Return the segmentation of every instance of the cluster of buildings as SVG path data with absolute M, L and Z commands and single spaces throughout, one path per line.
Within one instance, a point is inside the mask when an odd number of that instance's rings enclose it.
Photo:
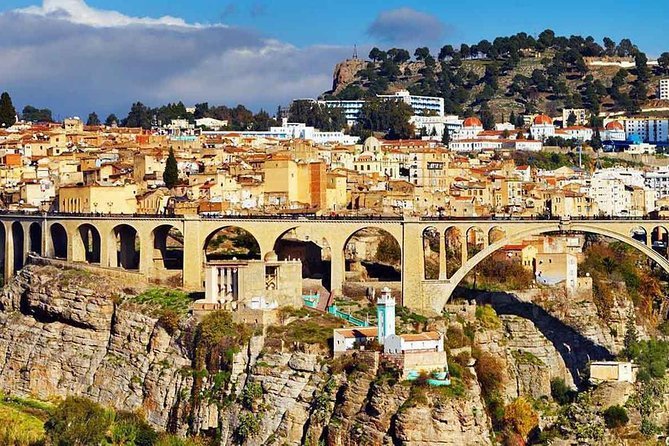
M 78 119 L 68 119 L 62 124 L 22 124 L 0 131 L 0 199 L 5 209 L 75 213 L 240 215 L 258 213 L 294 213 L 415 216 L 482 217 L 499 214 L 532 217 L 643 216 L 669 207 L 669 169 L 604 168 L 592 172 L 576 167 L 543 170 L 513 162 L 515 150 L 540 150 L 540 138 L 568 130 L 556 128 L 549 116 L 540 115 L 533 118 L 527 132 L 538 139 L 522 139 L 523 131 L 508 124 L 498 124 L 498 130 L 484 131 L 478 117 L 464 119 L 453 132 L 449 148 L 435 138 L 388 140 L 371 137 L 360 143 L 343 134 L 334 139 L 305 125 L 286 123 L 267 132 L 241 132 L 207 131 L 191 134 L 116 127 L 86 126 Z M 179 182 L 171 189 L 166 189 L 163 176 L 169 151 L 173 150 L 178 162 Z M 631 120 L 608 122 L 605 131 L 627 135 Z

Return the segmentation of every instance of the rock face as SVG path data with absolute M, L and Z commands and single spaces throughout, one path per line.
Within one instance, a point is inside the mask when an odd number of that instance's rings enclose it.
M 126 410 L 142 409 L 151 423 L 167 427 L 172 416 L 178 412 L 180 394 L 190 392 L 191 379 L 176 372 L 190 365 L 190 361 L 167 333 L 157 324 L 157 320 L 141 314 L 119 308 L 113 302 L 113 287 L 100 286 L 96 291 L 68 282 L 80 282 L 89 278 L 76 276 L 81 272 L 45 267 L 27 267 L 21 271 L 0 295 L 0 387 L 4 392 L 41 398 L 64 397 L 70 394 L 83 395 L 103 404 Z M 105 282 L 100 278 L 90 278 L 92 282 Z
M 338 93 L 356 78 L 357 73 L 365 67 L 365 61 L 361 59 L 348 59 L 336 65 L 333 76 L 333 85 L 332 89 L 334 94 Z
M 233 356 L 228 385 L 217 390 L 213 373 L 198 383 L 193 372 L 192 322 L 172 336 L 162 328 L 157 320 L 126 304 L 118 304 L 119 288 L 104 278 L 77 271 L 28 265 L 0 292 L 0 390 L 9 394 L 48 398 L 80 395 L 116 409 L 143 412 L 154 426 L 180 433 L 220 433 L 221 445 L 297 445 L 310 444 L 345 445 L 490 445 L 490 423 L 484 409 L 476 379 L 462 397 L 441 394 L 437 389 L 426 389 L 424 399 L 410 404 L 412 386 L 387 381 L 379 367 L 378 353 L 365 352 L 353 362 L 354 370 L 335 371 L 327 358 L 306 348 L 292 348 L 288 351 L 268 348 L 262 335 L 255 336 Z M 250 404 L 245 395 L 248 388 L 262 389 Z M 252 433 L 242 435 L 249 425 Z

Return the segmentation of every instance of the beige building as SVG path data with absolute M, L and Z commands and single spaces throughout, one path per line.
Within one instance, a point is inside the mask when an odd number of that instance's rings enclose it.
M 59 212 L 70 213 L 90 213 L 133 214 L 137 212 L 137 187 L 133 184 L 126 184 L 124 185 L 114 185 L 106 186 L 100 185 L 72 186 L 60 187 L 58 195 Z
M 599 384 L 603 382 L 625 382 L 632 383 L 636 382 L 637 375 L 639 366 L 630 362 L 608 361 L 595 361 L 590 364 L 590 381 L 594 384 Z

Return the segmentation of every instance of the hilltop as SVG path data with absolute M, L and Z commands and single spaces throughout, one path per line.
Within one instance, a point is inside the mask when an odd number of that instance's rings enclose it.
M 375 47 L 369 54 L 369 60 L 351 59 L 341 62 L 334 68 L 333 89 L 322 94 L 325 99 L 360 99 L 407 89 L 413 94 L 444 97 L 446 113 L 465 115 L 490 111 L 495 120 L 508 119 L 510 114 L 534 113 L 540 111 L 555 115 L 563 108 L 585 108 L 596 114 L 621 112 L 638 113 L 645 109 L 669 107 L 669 101 L 659 101 L 656 95 L 659 79 L 669 75 L 669 53 L 663 53 L 657 61 L 652 61 L 627 38 L 617 44 L 605 37 L 602 46 L 591 37 L 561 37 L 546 29 L 536 39 L 523 33 L 508 37 L 498 37 L 492 42 L 485 40 L 471 46 L 463 44 L 458 50 L 447 44 L 435 55 L 427 47 L 417 48 L 412 55 L 407 49 L 393 48 L 383 51 Z

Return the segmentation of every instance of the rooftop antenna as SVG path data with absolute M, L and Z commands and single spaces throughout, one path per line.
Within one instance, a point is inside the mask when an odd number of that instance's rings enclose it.
M 353 58 L 354 60 L 358 59 L 358 57 L 357 44 L 354 44 Z

